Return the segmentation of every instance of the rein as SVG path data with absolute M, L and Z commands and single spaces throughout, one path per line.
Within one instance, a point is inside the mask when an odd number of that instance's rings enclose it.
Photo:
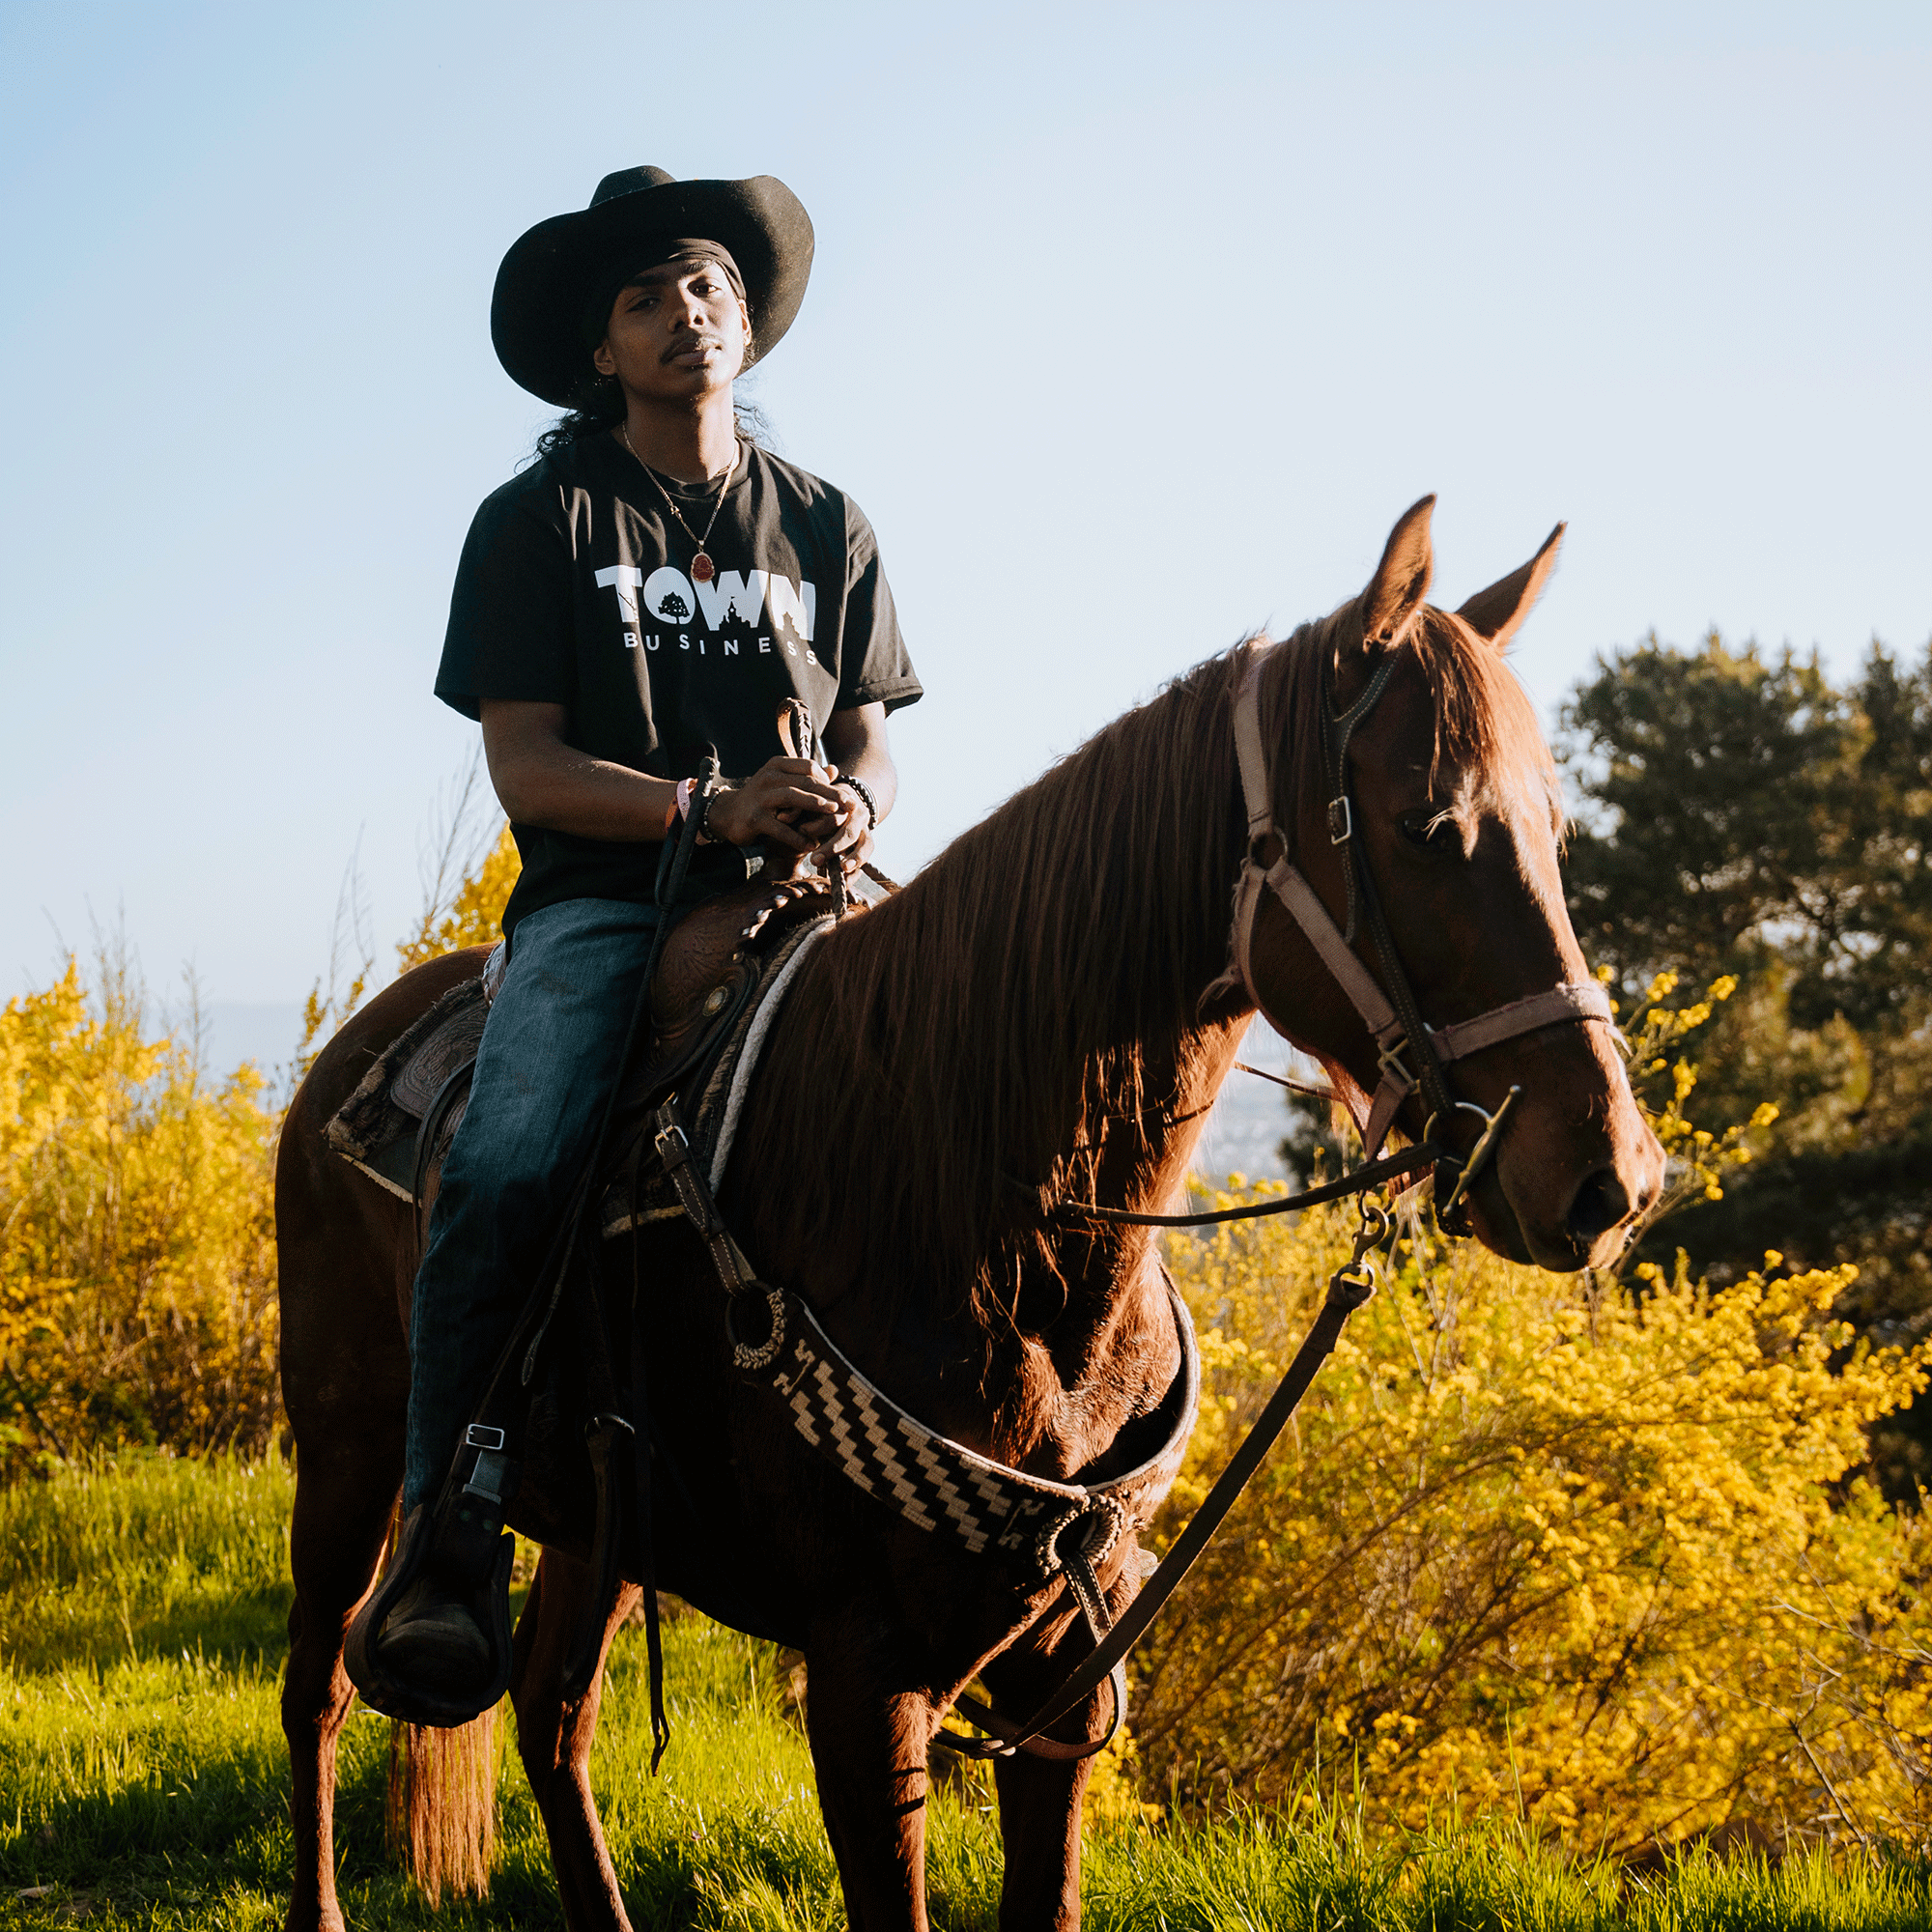
M 1467 1191 L 1489 1160 L 1520 1089 L 1513 1086 L 1494 1112 L 1452 1096 L 1445 1065 L 1546 1025 L 1568 1021 L 1613 1021 L 1608 996 L 1597 982 L 1568 983 L 1436 1031 L 1425 1023 L 1358 839 L 1348 754 L 1350 737 L 1384 696 L 1398 660 L 1390 649 L 1356 703 L 1338 714 L 1328 701 L 1325 655 L 1322 662 L 1321 709 L 1331 793 L 1325 811 L 1331 843 L 1345 848 L 1349 913 L 1346 935 L 1287 854 L 1291 848 L 1275 822 L 1259 715 L 1259 678 L 1265 657 L 1259 653 L 1235 700 L 1234 730 L 1248 823 L 1248 845 L 1236 885 L 1229 975 L 1209 994 L 1237 979 L 1256 1009 L 1286 1036 L 1255 988 L 1250 962 L 1254 921 L 1264 888 L 1276 894 L 1361 1015 L 1378 1046 L 1382 1079 L 1362 1130 L 1367 1163 L 1337 1180 L 1283 1200 L 1202 1215 L 1152 1215 L 1066 1201 L 1055 1212 L 1109 1223 L 1149 1226 L 1202 1226 L 1290 1211 L 1354 1195 L 1428 1165 L 1434 1168 L 1438 1220 L 1452 1235 L 1467 1232 Z M 1322 1307 L 1272 1397 L 1207 1496 L 1123 1614 L 1096 1636 L 1096 1648 L 1030 1719 L 1015 1726 L 974 1699 L 954 1702 L 991 1736 L 971 1740 L 941 1729 L 934 1741 L 963 1755 L 985 1758 L 1048 1747 L 1056 1755 L 1085 1751 L 1040 1735 L 1112 1679 L 1115 1707 L 1107 1738 L 1119 1727 L 1123 1659 L 1167 1604 L 1226 1518 L 1332 1352 L 1350 1316 L 1376 1292 L 1372 1255 L 1394 1236 L 1390 1213 L 1365 1202 L 1351 1260 L 1332 1276 Z M 1429 1112 L 1423 1139 L 1399 1154 L 1377 1158 L 1401 1103 L 1419 1086 Z M 1465 1159 L 1435 1141 L 1435 1128 L 1461 1110 L 1476 1114 L 1484 1125 Z M 1388 987 L 1387 994 L 1351 951 L 1358 917 L 1364 917 Z M 1264 870 L 1260 858 L 1269 843 L 1281 854 Z M 1097 1621 L 1083 1595 L 1090 1629 Z
M 1358 839 L 1348 758 L 1350 739 L 1387 691 L 1397 658 L 1390 650 L 1352 707 L 1333 712 L 1323 659 L 1321 700 L 1331 792 L 1326 813 L 1331 842 L 1345 850 L 1349 914 L 1346 935 L 1288 855 L 1291 847 L 1274 821 L 1258 706 L 1261 651 L 1235 699 L 1233 723 L 1249 836 L 1236 889 L 1228 971 L 1204 998 L 1238 984 L 1278 1032 L 1286 1033 L 1256 992 L 1251 969 L 1252 927 L 1264 889 L 1280 898 L 1358 1011 L 1378 1048 L 1382 1078 L 1362 1127 L 1367 1158 L 1361 1169 L 1293 1197 L 1207 1214 L 1157 1215 L 1066 1200 L 1051 1215 L 1135 1226 L 1201 1226 L 1293 1211 L 1354 1195 L 1363 1201 L 1350 1261 L 1332 1275 L 1322 1306 L 1277 1389 L 1207 1496 L 1123 1613 L 1112 1620 L 1096 1571 L 1131 1520 L 1116 1491 L 1146 1479 L 1150 1500 L 1171 1480 L 1193 1419 L 1196 1370 L 1187 1370 L 1186 1412 L 1161 1454 L 1128 1478 L 1094 1488 L 1054 1484 L 984 1459 L 922 1425 L 863 1378 L 796 1295 L 760 1282 L 737 1247 L 690 1154 L 674 1098 L 658 1111 L 657 1149 L 724 1289 L 735 1367 L 771 1386 L 791 1410 L 795 1428 L 858 1484 L 925 1529 L 945 1523 L 973 1549 L 1031 1550 L 1040 1582 L 1065 1581 L 1095 1647 L 1030 1718 L 1016 1724 L 969 1695 L 952 1703 L 987 1735 L 972 1737 L 939 1727 L 930 1742 L 973 1759 L 1029 1754 L 1065 1760 L 1094 1755 L 1115 1736 L 1125 1711 L 1124 1662 L 1225 1520 L 1338 1343 L 1350 1315 L 1374 1295 L 1377 1252 L 1395 1239 L 1391 1212 L 1366 1200 L 1367 1190 L 1433 1167 L 1441 1223 L 1453 1234 L 1465 1230 L 1467 1191 L 1488 1161 L 1520 1088 L 1513 1087 L 1493 1113 L 1453 1095 L 1444 1068 L 1455 1061 L 1548 1024 L 1612 1019 L 1607 994 L 1595 982 L 1563 985 L 1435 1031 L 1424 1022 Z M 1103 1738 L 1073 1744 L 1044 1735 L 1105 1683 L 1113 1711 Z M 1423 1139 L 1396 1154 L 1379 1153 L 1400 1106 L 1419 1087 L 1428 1113 Z M 1434 1137 L 1458 1112 L 1475 1113 L 1484 1124 L 1465 1158 Z M 1365 921 L 1388 991 L 1352 952 L 1357 921 Z M 1185 1361 L 1193 1362 L 1184 1308 L 1175 1297 Z M 733 1318 L 755 1307 L 749 1337 Z M 1261 858 L 1271 844 L 1280 855 L 1264 867 Z
M 1438 1159 L 1441 1151 L 1427 1141 L 1367 1164 L 1331 1181 L 1290 1197 L 1204 1214 L 1158 1215 L 1106 1208 L 1096 1203 L 1067 1201 L 1054 1209 L 1055 1217 L 1078 1217 L 1113 1224 L 1164 1227 L 1196 1227 L 1258 1218 L 1299 1210 L 1364 1193 L 1387 1180 L 1409 1175 Z

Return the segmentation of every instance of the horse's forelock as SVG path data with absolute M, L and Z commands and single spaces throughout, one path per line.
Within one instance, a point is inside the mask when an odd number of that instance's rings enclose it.
M 1417 653 L 1435 697 L 1436 757 L 1454 764 L 1485 801 L 1506 817 L 1547 818 L 1559 835 L 1565 818 L 1555 764 L 1529 697 L 1499 648 L 1477 636 L 1461 617 L 1426 606 L 1412 628 L 1410 646 Z

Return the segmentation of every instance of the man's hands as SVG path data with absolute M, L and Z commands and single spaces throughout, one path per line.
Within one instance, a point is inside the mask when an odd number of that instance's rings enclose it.
M 582 753 L 563 741 L 569 714 L 561 704 L 486 699 L 480 707 L 489 772 L 500 801 L 512 821 L 608 841 L 656 842 L 664 838 L 676 787 L 672 781 Z M 884 705 L 874 702 L 833 712 L 824 728 L 825 766 L 788 755 L 772 759 L 750 779 L 715 796 L 706 818 L 712 836 L 740 846 L 766 838 L 780 850 L 835 856 L 848 874 L 864 863 L 872 850 L 870 813 L 857 794 L 838 781 L 842 768 L 869 786 L 882 816 L 892 810 L 897 781 L 887 744 Z
M 828 776 L 837 788 L 841 807 L 840 816 L 835 824 L 828 824 L 818 848 L 823 861 L 837 858 L 844 874 L 849 876 L 858 871 L 869 859 L 873 849 L 872 819 L 870 810 L 859 796 L 839 783 L 838 766 L 827 767 Z
M 838 785 L 838 768 L 782 755 L 770 760 L 752 778 L 714 794 L 704 821 L 709 836 L 742 847 L 763 838 L 793 853 L 837 860 L 847 874 L 858 869 L 871 850 L 869 812 L 855 793 Z

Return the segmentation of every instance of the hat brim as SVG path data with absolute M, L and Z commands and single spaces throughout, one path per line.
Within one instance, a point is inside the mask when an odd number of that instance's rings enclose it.
M 537 224 L 512 244 L 497 272 L 491 312 L 492 340 L 503 368 L 520 386 L 557 407 L 571 407 L 592 371 L 582 334 L 582 312 L 616 253 L 628 244 L 689 235 L 715 240 L 729 249 L 743 276 L 759 360 L 775 347 L 796 318 L 809 279 L 814 245 L 812 223 L 797 197 L 777 178 L 762 176 L 740 181 L 669 182 L 638 189 Z

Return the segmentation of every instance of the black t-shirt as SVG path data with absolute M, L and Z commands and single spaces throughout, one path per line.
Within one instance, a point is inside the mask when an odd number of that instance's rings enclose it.
M 902 641 L 870 525 L 847 496 L 749 442 L 720 505 L 715 489 L 691 489 L 647 471 L 611 435 L 596 435 L 541 461 L 485 499 L 462 551 L 436 694 L 472 719 L 485 699 L 545 701 L 567 707 L 566 742 L 585 753 L 665 779 L 695 776 L 714 749 L 726 778 L 745 779 L 781 752 L 777 721 L 784 698 L 803 698 L 819 731 L 834 711 L 877 701 L 893 709 L 923 695 Z M 504 916 L 505 930 L 539 906 L 585 896 L 649 901 L 661 850 L 656 843 L 604 841 L 513 823 L 524 871 Z M 699 853 L 705 883 L 720 891 L 747 876 L 735 847 L 706 847 Z M 705 547 L 718 574 L 701 583 L 689 575 L 696 544 L 666 504 L 667 490 L 690 530 L 702 537 L 717 506 Z

